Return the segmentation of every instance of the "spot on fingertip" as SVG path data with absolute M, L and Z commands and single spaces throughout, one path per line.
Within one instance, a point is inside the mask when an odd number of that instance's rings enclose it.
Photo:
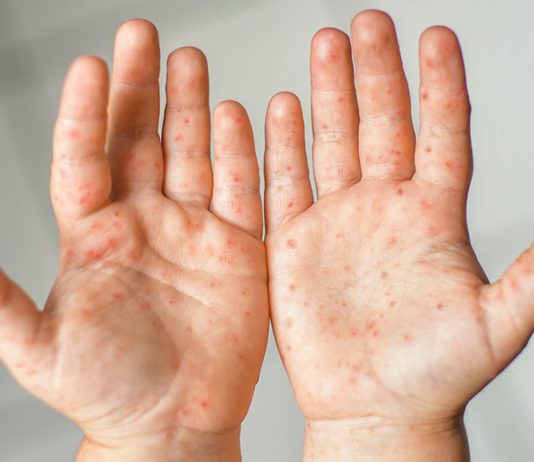
M 435 61 L 431 58 L 425 58 L 424 63 L 427 67 L 432 68 L 436 67 L 435 66 Z

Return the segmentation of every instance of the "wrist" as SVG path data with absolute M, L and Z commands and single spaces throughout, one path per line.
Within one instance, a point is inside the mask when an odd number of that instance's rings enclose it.
M 240 427 L 222 432 L 206 432 L 181 427 L 162 436 L 146 437 L 117 442 L 97 442 L 87 437 L 83 440 L 77 455 L 76 462 L 110 461 L 117 462 L 212 462 L 241 462 L 240 443 Z
M 467 439 L 462 417 L 437 423 L 425 423 L 409 424 L 403 423 L 385 424 L 378 419 L 370 417 L 361 419 L 327 420 L 307 420 L 306 425 L 303 461 L 325 462 L 334 460 L 338 462 L 372 462 L 377 461 L 414 462 L 469 461 L 469 456 Z

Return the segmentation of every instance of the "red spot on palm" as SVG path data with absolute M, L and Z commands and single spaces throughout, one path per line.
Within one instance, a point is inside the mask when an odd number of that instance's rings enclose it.
M 431 202 L 429 200 L 425 199 L 424 199 L 420 201 L 420 203 L 422 208 L 427 210 L 431 208 Z
M 131 250 L 127 252 L 127 256 L 129 260 L 133 262 L 137 262 L 140 261 L 141 257 L 141 256 L 140 252 L 133 250 Z
M 88 260 L 93 261 L 101 259 L 104 255 L 104 251 L 101 249 L 89 249 L 85 251 L 85 255 Z
M 287 246 L 291 248 L 295 248 L 297 247 L 297 243 L 295 239 L 288 239 L 287 242 Z
M 114 292 L 112 295 L 113 300 L 115 301 L 119 301 L 123 300 L 124 296 L 121 292 Z

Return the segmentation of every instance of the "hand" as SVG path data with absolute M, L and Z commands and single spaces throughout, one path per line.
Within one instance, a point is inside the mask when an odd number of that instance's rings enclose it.
M 433 27 L 423 33 L 420 44 L 420 131 L 416 141 L 410 117 L 410 100 L 393 24 L 387 14 L 371 10 L 357 15 L 351 25 L 352 47 L 356 70 L 355 93 L 349 39 L 340 30 L 323 29 L 314 36 L 311 53 L 313 161 L 318 200 L 313 204 L 304 149 L 303 122 L 298 100 L 290 94 L 275 95 L 267 112 L 266 187 L 267 244 L 272 318 L 278 347 L 307 424 L 304 459 L 317 461 L 380 460 L 459 460 L 468 455 L 461 418 L 468 400 L 494 378 L 523 348 L 534 328 L 534 249 L 521 256 L 500 281 L 489 284 L 470 246 L 465 217 L 466 198 L 471 168 L 471 152 L 469 136 L 469 104 L 460 49 L 454 33 L 443 27 Z
M 53 203 L 61 236 L 61 263 L 58 275 L 43 312 L 38 311 L 28 296 L 1 272 L 0 277 L 0 355 L 17 380 L 31 392 L 79 424 L 86 436 L 79 460 L 102 458 L 106 460 L 237 460 L 239 456 L 239 428 L 249 406 L 265 350 L 268 328 L 268 308 L 259 180 L 251 127 L 245 110 L 235 102 L 222 103 L 214 113 L 215 160 L 212 179 L 207 65 L 203 53 L 193 48 L 177 49 L 168 60 L 167 101 L 162 144 L 158 135 L 159 95 L 159 47 L 156 29 L 149 23 L 134 19 L 118 29 L 108 105 L 108 81 L 105 63 L 95 57 L 78 58 L 67 75 L 55 132 L 51 187 Z

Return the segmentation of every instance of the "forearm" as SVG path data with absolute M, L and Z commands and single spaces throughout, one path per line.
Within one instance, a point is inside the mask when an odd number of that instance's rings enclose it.
M 148 440 L 143 438 L 138 441 L 132 441 L 128 444 L 112 445 L 102 445 L 85 438 L 82 443 L 75 462 L 144 462 L 148 461 L 153 462 L 241 462 L 240 443 L 240 429 L 239 429 L 220 433 L 210 433 L 200 432 L 188 429 L 182 429 L 174 434 Z
M 352 420 L 336 421 L 307 421 L 306 428 L 303 461 L 326 462 L 389 462 L 465 462 L 469 461 L 469 450 L 463 420 L 459 420 L 442 425 L 403 425 L 387 426 L 369 425 L 365 422 L 356 422 Z

